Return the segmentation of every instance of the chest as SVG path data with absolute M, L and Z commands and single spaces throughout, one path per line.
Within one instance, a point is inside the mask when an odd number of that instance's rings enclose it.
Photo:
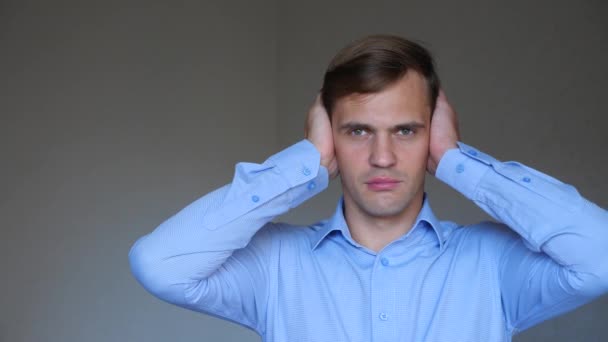
M 276 287 L 272 289 L 268 321 L 275 336 L 268 340 L 315 341 L 339 340 L 344 341 L 407 341 L 506 340 L 495 267 L 481 256 L 448 248 L 443 254 L 432 248 L 420 248 L 389 255 L 356 255 L 340 248 L 324 248 L 305 256 L 293 258 L 281 258 L 275 276 Z

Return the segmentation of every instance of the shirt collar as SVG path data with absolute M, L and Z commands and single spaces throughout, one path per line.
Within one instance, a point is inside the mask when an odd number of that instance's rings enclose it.
M 343 197 L 340 197 L 334 213 L 332 217 L 325 221 L 324 221 L 319 230 L 316 231 L 312 238 L 311 247 L 314 251 L 326 237 L 333 231 L 341 231 L 344 237 L 356 246 L 361 247 L 358 243 L 352 239 L 351 235 L 344 217 L 343 210 Z M 425 221 L 433 230 L 438 240 L 441 250 L 443 248 L 446 237 L 446 233 L 444 228 L 434 214 L 429 203 L 426 192 L 425 191 L 423 198 L 423 204 L 412 228 L 410 231 L 414 230 L 420 224 L 424 224 Z

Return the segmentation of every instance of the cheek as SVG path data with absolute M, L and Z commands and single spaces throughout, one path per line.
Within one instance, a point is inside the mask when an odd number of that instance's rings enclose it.
M 339 167 L 343 168 L 347 165 L 357 164 L 356 163 L 356 159 L 355 159 L 357 155 L 353 150 L 352 148 L 346 148 L 338 146 L 335 146 L 336 159 L 339 165 Z
M 340 168 L 348 173 L 348 170 L 353 170 L 357 168 L 357 165 L 365 164 L 366 152 L 364 145 L 360 144 L 346 143 L 342 141 L 336 140 L 334 142 L 334 147 L 336 155 L 336 159 Z
M 424 166 L 426 169 L 426 163 L 428 159 L 429 151 L 429 146 L 427 142 L 423 140 L 419 140 L 412 144 L 403 145 L 400 153 L 404 162 L 412 168 L 421 168 Z

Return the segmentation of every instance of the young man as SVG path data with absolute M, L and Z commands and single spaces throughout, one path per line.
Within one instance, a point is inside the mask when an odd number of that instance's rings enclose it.
M 395 36 L 370 36 L 355 42 L 340 51 L 327 69 L 322 91 L 308 113 L 306 138 L 259 164 L 238 163 L 233 182 L 202 197 L 135 242 L 129 255 L 133 274 L 147 290 L 167 302 L 239 323 L 259 333 L 264 341 L 508 341 L 517 332 L 594 299 L 608 290 L 608 212 L 587 201 L 571 186 L 518 163 L 503 163 L 459 141 L 457 117 L 440 88 L 431 57 L 423 47 Z M 485 222 L 465 227 L 435 218 L 423 189 L 426 171 L 450 185 L 502 223 Z M 326 188 L 330 179 L 340 174 L 343 193 L 332 218 L 304 227 L 269 222 L 275 217 L 288 211 Z

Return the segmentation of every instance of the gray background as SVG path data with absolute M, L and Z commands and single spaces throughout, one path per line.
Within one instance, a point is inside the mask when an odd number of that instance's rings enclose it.
M 0 1 L 0 231 L 0 341 L 260 341 L 256 334 L 237 325 L 172 306 L 149 295 L 130 275 L 127 254 L 132 243 L 190 202 L 231 179 L 236 161 L 256 162 L 303 138 L 304 116 L 320 85 L 323 71 L 331 56 L 346 43 L 369 33 L 392 33 L 423 40 L 436 55 L 446 93 L 460 115 L 462 140 L 502 160 L 517 160 L 576 186 L 583 195 L 603 207 L 608 207 L 607 160 L 606 80 L 608 76 L 608 7 L 600 1 L 483 2 L 479 1 L 255 1 L 140 2 L 124 1 Z M 591 304 L 518 335 L 514 341 L 599 341 L 608 331 L 608 296 L 603 297 Z M 427 186 L 435 212 L 442 218 L 467 223 L 486 218 L 482 212 L 451 189 L 429 176 Z M 302 223 L 330 215 L 339 194 L 339 182 L 333 182 L 330 189 L 281 219 Z

